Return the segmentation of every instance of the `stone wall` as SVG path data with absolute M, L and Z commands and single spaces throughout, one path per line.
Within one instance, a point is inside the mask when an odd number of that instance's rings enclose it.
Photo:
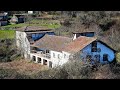
M 16 45 L 18 49 L 18 51 L 19 49 L 21 53 L 25 59 L 28 59 L 29 58 L 30 50 L 30 44 L 28 40 L 27 35 L 25 32 L 17 31 L 16 32 Z

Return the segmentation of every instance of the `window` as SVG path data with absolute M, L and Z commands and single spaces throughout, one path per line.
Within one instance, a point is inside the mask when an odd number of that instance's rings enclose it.
M 43 59 L 43 65 L 47 65 L 47 60 Z
M 82 36 L 86 36 L 86 33 L 81 33 Z
M 52 63 L 53 62 L 49 61 L 49 67 L 52 68 Z
M 92 56 L 90 55 L 86 55 L 86 61 L 90 62 L 92 60 Z
M 36 57 L 34 55 L 32 59 L 34 61 L 36 61 Z
M 108 61 L 108 54 L 103 54 L 103 61 Z
M 94 58 L 95 56 L 95 60 L 100 61 L 100 55 L 95 55 Z
M 64 54 L 64 58 L 66 58 L 66 54 Z
M 58 59 L 60 59 L 60 54 L 58 54 Z
M 41 58 L 38 58 L 38 63 L 41 63 Z
M 49 53 L 49 50 L 46 50 L 46 53 Z
M 92 48 L 91 51 L 93 52 L 97 52 L 97 42 L 95 40 L 92 44 Z
M 53 53 L 53 57 L 55 58 L 55 53 Z
M 41 52 L 44 54 L 46 54 L 46 52 L 44 51 Z

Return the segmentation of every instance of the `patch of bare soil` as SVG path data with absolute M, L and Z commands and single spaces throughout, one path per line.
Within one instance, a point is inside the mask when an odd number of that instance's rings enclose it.
M 29 75 L 34 74 L 40 71 L 48 69 L 47 68 L 47 66 L 44 66 L 37 63 L 32 62 L 25 60 L 20 60 L 16 61 L 8 62 L 0 63 L 0 68 L 7 69 L 13 69 L 17 70 L 17 72 L 24 74 L 25 74 Z

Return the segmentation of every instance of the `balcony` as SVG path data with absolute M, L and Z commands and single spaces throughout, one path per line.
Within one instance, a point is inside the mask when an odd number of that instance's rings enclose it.
M 33 51 L 30 53 L 36 55 L 34 56 L 43 57 L 48 59 L 52 58 L 50 56 L 50 53 L 44 53 L 41 51 Z

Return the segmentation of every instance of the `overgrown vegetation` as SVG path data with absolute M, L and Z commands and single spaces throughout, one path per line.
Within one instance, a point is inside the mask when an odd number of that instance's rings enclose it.
M 0 62 L 8 62 L 14 60 L 18 57 L 20 56 L 20 55 L 19 51 L 16 50 L 15 41 L 15 39 L 0 39 Z M 9 35 L 8 34 L 8 36 L 9 36 Z
M 15 31 L 13 30 L 0 30 L 0 39 L 14 39 L 15 37 Z
M 42 70 L 41 72 L 41 70 L 37 73 L 32 74 L 28 74 L 23 72 L 17 72 L 21 70 L 19 70 L 10 68 L 11 69 L 0 68 L 0 78 L 3 79 L 120 79 L 120 65 L 118 64 L 114 64 L 116 65 L 111 64 L 101 65 L 96 69 L 88 65 L 84 64 L 79 61 L 74 61 L 76 62 L 70 62 L 61 67 L 58 67 L 50 69 Z M 29 62 L 28 64 L 30 64 Z M 38 69 L 37 67 L 36 69 Z M 34 68 L 33 70 L 35 70 Z

